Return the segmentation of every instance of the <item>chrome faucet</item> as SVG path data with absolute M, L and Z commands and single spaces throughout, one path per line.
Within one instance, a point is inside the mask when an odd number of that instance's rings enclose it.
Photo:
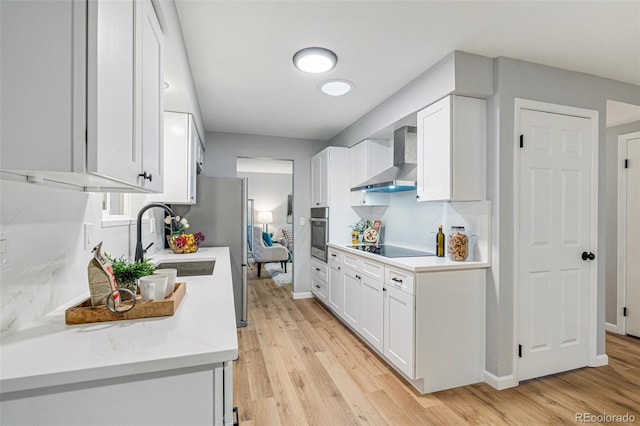
M 137 235 L 135 255 L 135 262 L 144 261 L 144 256 L 147 250 L 153 243 L 149 245 L 146 249 L 143 249 L 142 244 L 142 216 L 146 210 L 155 207 L 163 208 L 172 218 L 174 215 L 173 211 L 166 205 L 161 203 L 151 203 L 142 207 L 138 213 L 136 227 Z

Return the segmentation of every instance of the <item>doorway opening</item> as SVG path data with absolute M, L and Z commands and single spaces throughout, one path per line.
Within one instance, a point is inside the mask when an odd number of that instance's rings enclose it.
M 250 276 L 256 275 L 257 278 L 271 278 L 279 286 L 290 285 L 293 292 L 294 249 L 293 214 L 293 160 L 238 157 L 236 161 L 236 173 L 238 177 L 247 179 L 249 204 L 248 211 L 248 239 Z

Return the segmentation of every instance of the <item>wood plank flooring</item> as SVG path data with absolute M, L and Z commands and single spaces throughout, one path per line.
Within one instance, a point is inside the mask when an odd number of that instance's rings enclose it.
M 607 333 L 608 367 L 586 368 L 524 382 L 515 388 L 498 391 L 486 384 L 478 384 L 421 396 L 314 299 L 291 300 L 289 286 L 279 287 L 269 278 L 249 281 L 249 327 L 238 329 L 240 356 L 234 367 L 234 403 L 238 408 L 241 425 L 393 425 L 501 425 L 576 424 L 576 413 L 634 415 L 636 424 L 640 424 L 640 340 Z

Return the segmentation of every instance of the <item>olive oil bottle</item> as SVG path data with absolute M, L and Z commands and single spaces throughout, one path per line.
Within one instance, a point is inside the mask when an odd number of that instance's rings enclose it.
M 443 232 L 443 226 L 439 224 L 438 234 L 437 232 L 436 239 L 436 253 L 437 257 L 444 257 L 445 253 L 445 236 Z

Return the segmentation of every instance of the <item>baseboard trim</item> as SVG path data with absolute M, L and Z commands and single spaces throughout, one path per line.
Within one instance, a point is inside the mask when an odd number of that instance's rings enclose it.
M 606 322 L 605 325 L 605 330 L 611 332 L 618 334 L 622 334 L 619 330 L 617 324 L 613 324 Z
M 514 376 L 513 374 L 499 377 L 485 370 L 484 373 L 484 381 L 491 386 L 497 390 L 501 390 L 518 386 L 519 382 Z
M 313 296 L 314 295 L 310 292 L 292 292 L 291 294 L 293 299 L 295 300 L 298 299 L 303 299 L 312 298 Z
M 595 357 L 595 361 L 591 364 L 590 363 L 590 367 L 598 367 L 608 365 L 608 356 L 605 354 L 600 354 L 602 355 L 598 355 Z

